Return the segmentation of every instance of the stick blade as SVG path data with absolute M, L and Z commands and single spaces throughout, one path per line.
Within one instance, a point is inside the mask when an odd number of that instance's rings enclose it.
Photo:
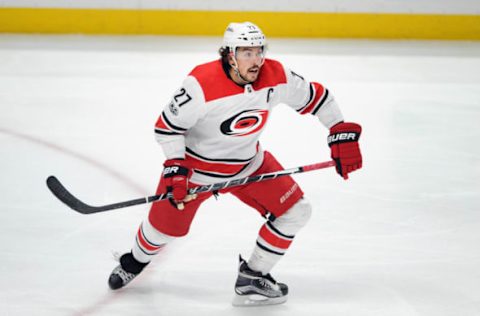
M 103 210 L 90 206 L 84 203 L 71 194 L 61 183 L 55 176 L 49 176 L 46 181 L 48 187 L 52 194 L 56 196 L 59 200 L 72 209 L 82 214 L 89 214 L 98 212 Z

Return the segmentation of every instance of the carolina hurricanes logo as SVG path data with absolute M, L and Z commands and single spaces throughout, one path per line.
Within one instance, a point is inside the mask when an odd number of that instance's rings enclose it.
M 231 136 L 246 136 L 257 132 L 262 129 L 265 124 L 267 120 L 268 114 L 268 110 L 246 110 L 228 119 L 221 124 L 220 128 L 223 134 Z

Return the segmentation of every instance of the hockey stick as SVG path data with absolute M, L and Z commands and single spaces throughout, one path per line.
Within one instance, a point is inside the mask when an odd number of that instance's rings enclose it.
M 71 194 L 55 176 L 49 176 L 46 181 L 48 187 L 53 194 L 62 202 L 74 210 L 82 214 L 89 214 L 107 211 L 137 205 L 150 203 L 166 199 L 171 197 L 171 193 L 160 194 L 117 203 L 100 206 L 91 206 L 84 203 Z M 210 192 L 256 182 L 259 182 L 274 179 L 279 177 L 321 169 L 335 166 L 335 161 L 327 161 L 325 162 L 317 163 L 279 171 L 252 176 L 242 178 L 208 185 L 202 185 L 188 190 L 190 194 L 196 194 L 204 192 Z

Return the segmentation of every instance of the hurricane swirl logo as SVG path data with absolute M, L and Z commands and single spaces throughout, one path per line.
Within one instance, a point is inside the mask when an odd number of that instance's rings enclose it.
M 262 129 L 265 124 L 267 120 L 268 114 L 268 110 L 247 110 L 237 114 L 223 122 L 220 127 L 222 133 L 226 135 L 233 136 L 245 136 L 250 135 L 257 132 Z

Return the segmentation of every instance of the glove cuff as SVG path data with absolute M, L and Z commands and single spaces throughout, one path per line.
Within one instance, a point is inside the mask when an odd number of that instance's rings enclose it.
M 178 176 L 182 176 L 189 177 L 189 176 L 191 172 L 190 168 L 186 165 L 186 163 L 184 159 L 169 159 L 164 162 L 164 166 L 163 175 L 164 178 L 168 178 Z
M 360 125 L 355 123 L 340 123 L 333 126 L 330 130 L 330 134 L 327 139 L 328 144 L 330 147 L 335 144 L 345 143 L 350 142 L 358 142 L 362 130 Z

